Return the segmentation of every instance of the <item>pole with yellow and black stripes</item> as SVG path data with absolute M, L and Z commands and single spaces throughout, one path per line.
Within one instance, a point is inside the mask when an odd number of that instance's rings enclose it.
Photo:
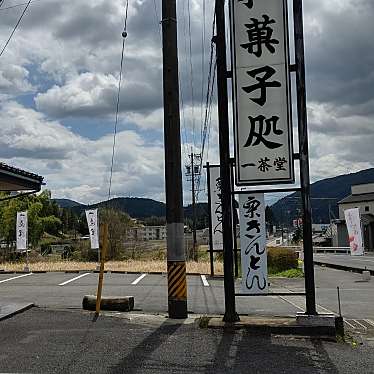
M 163 64 L 163 88 L 164 110 L 164 131 L 165 165 L 166 205 L 167 239 L 168 289 L 168 309 L 169 317 L 179 319 L 187 318 L 187 296 L 186 269 L 184 245 L 184 221 L 183 204 L 181 158 L 180 123 L 179 100 L 178 62 L 177 43 L 177 33 L 176 0 L 162 0 L 162 7 Z

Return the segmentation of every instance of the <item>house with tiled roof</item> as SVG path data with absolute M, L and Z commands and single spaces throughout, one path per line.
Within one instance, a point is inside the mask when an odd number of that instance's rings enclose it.
M 31 191 L 36 192 L 40 191 L 43 184 L 43 177 L 36 174 L 25 171 L 8 165 L 0 162 L 0 191 L 12 192 L 19 191 Z

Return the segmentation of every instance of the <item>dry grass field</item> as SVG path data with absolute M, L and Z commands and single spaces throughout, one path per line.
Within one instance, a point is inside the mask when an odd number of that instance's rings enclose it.
M 151 260 L 147 261 L 137 260 L 128 260 L 126 261 L 109 261 L 105 263 L 105 270 L 115 271 L 148 272 L 166 272 L 166 260 Z M 30 265 L 30 271 L 91 271 L 96 269 L 97 264 L 93 262 L 86 262 L 70 261 L 48 261 L 32 262 Z M 210 274 L 210 265 L 208 261 L 195 262 L 187 262 L 187 272 L 193 274 Z M 23 271 L 26 263 L 20 262 L 14 263 L 6 263 L 0 264 L 0 269 L 7 271 Z M 223 262 L 215 261 L 215 274 L 223 274 Z

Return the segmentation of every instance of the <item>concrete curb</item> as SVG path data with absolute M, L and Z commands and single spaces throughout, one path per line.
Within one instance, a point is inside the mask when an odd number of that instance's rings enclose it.
M 5 312 L 3 312 L 3 308 L 0 307 L 0 321 L 10 318 L 29 309 L 30 309 L 35 306 L 34 303 L 19 304 L 13 303 L 15 304 L 8 304 L 5 308 Z
M 315 265 L 323 267 L 327 267 L 339 270 L 341 270 L 353 272 L 361 274 L 365 270 L 370 272 L 370 275 L 374 275 L 374 270 L 370 269 L 367 269 L 363 267 L 355 267 L 347 265 L 335 264 L 327 262 L 322 262 L 318 260 L 316 261 L 315 259 L 314 263 Z

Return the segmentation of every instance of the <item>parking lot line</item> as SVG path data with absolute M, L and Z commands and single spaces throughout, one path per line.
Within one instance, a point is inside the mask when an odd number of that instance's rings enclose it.
M 132 285 L 136 285 L 145 277 L 146 277 L 147 274 L 143 274 L 140 276 L 135 280 L 130 284 Z
M 9 281 L 20 278 L 28 276 L 34 274 L 32 273 L 28 273 L 26 274 L 25 274 L 18 276 L 13 277 L 3 280 L 0 281 L 0 283 L 8 282 Z
M 353 329 L 355 329 L 355 326 L 353 325 L 345 319 L 344 322 L 345 323 L 350 327 Z
M 90 274 L 92 273 L 85 273 L 83 274 L 82 274 L 78 276 L 68 280 L 64 282 L 59 284 L 59 286 L 63 286 L 70 283 L 74 281 Z
M 374 327 L 374 322 L 369 319 L 364 319 L 364 321 L 368 323 L 370 325 Z
M 210 286 L 207 280 L 205 275 L 201 275 L 201 279 L 203 283 L 204 287 L 208 287 Z
M 361 323 L 356 319 L 354 319 L 354 322 L 364 329 L 365 330 L 367 330 L 367 327 Z

